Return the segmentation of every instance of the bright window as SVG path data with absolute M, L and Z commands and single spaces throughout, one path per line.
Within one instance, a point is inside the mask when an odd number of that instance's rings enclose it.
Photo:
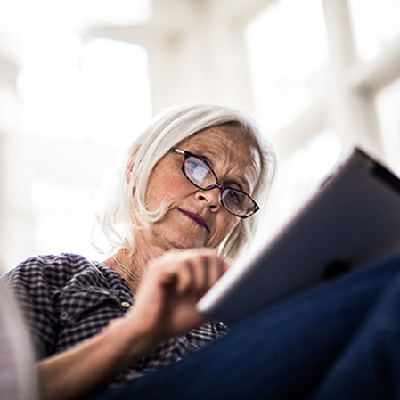
M 70 252 L 87 256 L 87 257 L 98 258 L 97 254 L 90 244 L 90 237 L 92 222 L 92 216 L 90 209 L 93 198 L 93 193 L 88 188 L 84 188 L 71 184 L 61 184 L 51 183 L 39 180 L 32 185 L 30 193 L 33 207 L 35 211 L 34 234 L 35 245 L 37 253 L 42 254 L 59 254 L 63 252 Z
M 269 134 L 284 126 L 305 109 L 320 90 L 324 81 L 325 66 L 328 60 L 328 48 L 322 8 L 320 0 L 281 0 L 269 6 L 261 16 L 249 24 L 247 36 L 249 51 L 251 72 L 254 84 L 253 89 L 255 97 L 258 119 Z
M 23 101 L 21 121 L 24 132 L 64 140 L 87 140 L 116 147 L 124 147 L 131 142 L 134 135 L 140 132 L 151 117 L 151 104 L 147 60 L 147 54 L 143 47 L 106 39 L 95 39 L 85 43 L 78 37 L 70 34 L 56 37 L 50 35 L 42 40 L 27 42 L 21 58 L 23 67 L 18 78 L 18 91 Z
M 349 7 L 351 16 L 353 21 L 357 53 L 362 60 L 368 61 L 376 58 L 386 46 L 392 42 L 394 38 L 399 36 L 400 32 L 399 16 L 400 16 L 400 0 L 349 0 Z
M 59 159 L 67 173 L 55 179 L 42 177 L 39 164 L 31 165 L 32 170 L 38 170 L 39 178 L 30 182 L 30 205 L 32 209 L 35 252 L 43 254 L 69 251 L 95 258 L 99 257 L 89 241 L 92 220 L 89 210 L 95 188 L 85 187 L 76 183 L 76 176 L 88 174 L 84 160 L 74 161 L 83 151 L 78 151 L 83 142 L 89 142 L 94 145 L 87 146 L 87 164 L 99 159 L 91 153 L 107 147 L 106 156 L 98 168 L 89 168 L 95 174 L 99 174 L 112 160 L 118 150 L 126 148 L 143 129 L 151 117 L 150 87 L 148 74 L 147 53 L 143 47 L 108 39 L 94 39 L 84 42 L 80 37 L 69 33 L 40 37 L 32 35 L 31 41 L 27 41 L 21 55 L 22 68 L 18 78 L 17 89 L 22 100 L 21 121 L 23 133 L 55 139 L 41 142 L 49 147 L 41 150 L 53 153 L 60 150 L 56 141 L 75 141 L 76 145 L 61 146 L 73 152 L 69 156 L 64 152 L 60 153 Z M 99 182 L 100 176 L 94 175 L 93 181 Z

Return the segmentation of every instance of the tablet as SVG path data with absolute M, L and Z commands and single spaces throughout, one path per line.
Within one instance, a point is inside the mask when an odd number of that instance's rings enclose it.
M 206 317 L 222 321 L 228 325 L 236 323 L 252 314 L 309 288 L 356 268 L 376 258 L 387 255 L 400 249 L 400 180 L 384 166 L 359 148 L 355 148 L 337 164 L 303 205 L 276 236 L 255 252 L 244 254 L 231 267 L 201 299 L 197 305 L 198 311 Z

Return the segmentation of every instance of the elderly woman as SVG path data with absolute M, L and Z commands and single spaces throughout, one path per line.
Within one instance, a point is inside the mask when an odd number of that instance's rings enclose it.
M 30 258 L 9 273 L 7 279 L 17 295 L 29 322 L 39 359 L 38 367 L 42 380 L 45 398 L 58 400 L 78 397 L 107 386 L 136 378 L 163 365 L 180 360 L 187 354 L 224 334 L 226 330 L 224 325 L 215 321 L 206 322 L 196 311 L 195 306 L 199 299 L 228 268 L 225 257 L 235 258 L 249 241 L 254 230 L 259 203 L 264 201 L 274 175 L 275 157 L 273 149 L 263 138 L 256 125 L 247 114 L 238 109 L 215 104 L 195 103 L 169 109 L 160 114 L 132 145 L 102 188 L 100 198 L 103 203 L 97 215 L 97 222 L 108 241 L 110 257 L 99 263 L 74 254 Z
M 400 391 L 400 338 L 400 255 L 388 258 L 297 296 L 262 312 L 237 325 L 227 334 L 224 325 L 215 321 L 205 321 L 196 311 L 196 302 L 228 267 L 224 257 L 234 258 L 249 241 L 255 225 L 259 203 L 263 202 L 274 175 L 275 157 L 271 146 L 264 142 L 256 126 L 246 114 L 236 109 L 213 104 L 189 104 L 163 112 L 130 148 L 106 186 L 102 211 L 97 214 L 99 225 L 108 240 L 112 256 L 100 263 L 72 254 L 30 258 L 5 275 L 6 279 L 17 297 L 27 319 L 37 351 L 38 367 L 43 399 L 77 399 L 81 397 L 99 400 L 156 399 L 305 399 L 357 399 L 398 398 Z

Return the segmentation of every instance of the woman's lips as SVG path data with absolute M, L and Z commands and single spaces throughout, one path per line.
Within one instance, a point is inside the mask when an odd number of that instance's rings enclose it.
M 190 218 L 192 221 L 206 229 L 209 233 L 209 229 L 205 219 L 198 214 L 185 209 L 179 208 L 177 209 L 184 215 Z

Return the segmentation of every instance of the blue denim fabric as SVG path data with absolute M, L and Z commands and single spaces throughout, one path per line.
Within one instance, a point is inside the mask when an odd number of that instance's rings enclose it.
M 349 343 L 340 355 L 315 392 L 313 399 L 329 400 L 338 398 L 342 400 L 351 399 L 400 399 L 400 290 L 400 275 L 398 272 L 380 297 L 369 316 L 359 328 Z
M 367 399 L 400 398 L 400 348 L 399 344 L 400 294 L 400 254 L 379 261 L 301 294 L 264 311 L 232 327 L 229 334 L 180 362 L 165 367 L 127 384 L 120 388 L 112 389 L 89 399 L 94 400 L 156 399 L 165 398 L 177 400 L 182 399 L 287 399 Z

